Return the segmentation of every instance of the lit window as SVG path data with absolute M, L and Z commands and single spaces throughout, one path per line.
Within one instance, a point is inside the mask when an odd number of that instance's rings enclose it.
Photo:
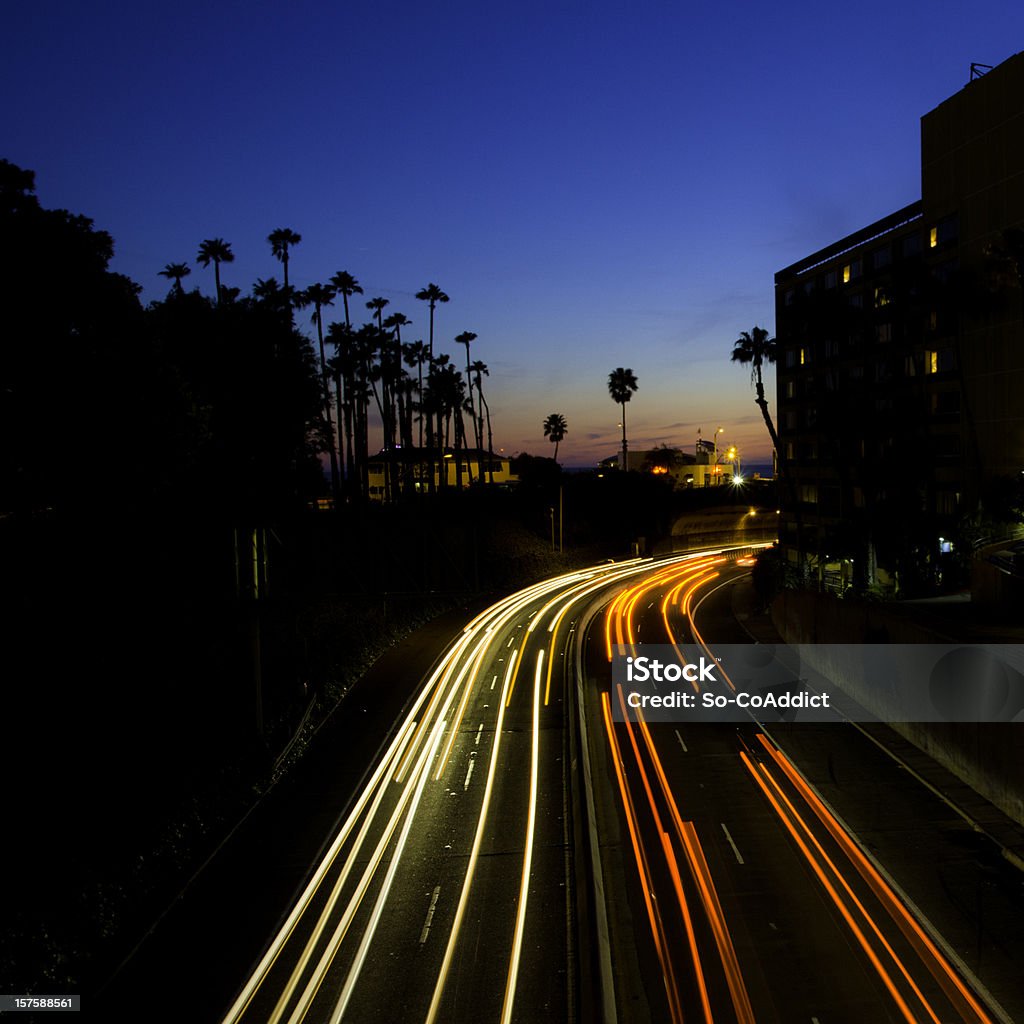
M 876 287 L 874 290 L 874 306 L 877 308 L 888 305 L 890 300 L 884 287 Z
M 806 351 L 804 348 L 800 348 L 799 353 L 799 365 L 806 365 Z
M 791 399 L 795 397 L 795 382 L 791 380 L 786 382 L 785 389 L 785 394 L 786 398 Z
M 929 247 L 934 248 L 938 245 L 938 226 L 934 226 L 930 229 L 929 236 Z
M 843 283 L 849 283 L 851 279 L 851 268 L 849 264 L 848 264 L 843 267 L 842 276 L 843 274 Z
M 925 374 L 934 374 L 938 372 L 938 352 L 933 350 L 926 350 L 925 355 Z

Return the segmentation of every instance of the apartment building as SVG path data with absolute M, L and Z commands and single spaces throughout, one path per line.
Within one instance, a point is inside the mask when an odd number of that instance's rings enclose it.
M 921 119 L 922 198 L 815 252 L 775 274 L 778 422 L 781 454 L 787 474 L 780 539 L 789 561 L 801 567 L 807 579 L 834 590 L 874 586 L 888 593 L 909 592 L 935 581 L 946 557 L 981 531 L 992 488 L 1024 471 L 1024 326 L 1021 278 L 1024 267 L 1014 231 L 1024 229 L 1024 53 L 972 79 L 969 84 Z

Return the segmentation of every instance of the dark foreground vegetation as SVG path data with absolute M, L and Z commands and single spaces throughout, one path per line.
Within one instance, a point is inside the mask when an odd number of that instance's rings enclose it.
M 0 289 L 6 332 L 0 350 L 0 599 L 5 668 L 0 693 L 5 850 L 0 992 L 88 991 L 102 981 L 248 808 L 289 768 L 320 721 L 345 709 L 345 694 L 367 667 L 396 640 L 447 609 L 475 610 L 490 599 L 573 566 L 626 555 L 670 529 L 674 500 L 662 480 L 631 474 L 629 478 L 563 477 L 552 460 L 524 458 L 517 490 L 444 490 L 383 506 L 367 504 L 363 487 L 341 487 L 325 471 L 331 448 L 322 373 L 311 341 L 297 328 L 288 289 L 262 288 L 246 299 L 221 287 L 216 301 L 174 286 L 165 300 L 142 307 L 135 283 L 108 270 L 114 242 L 84 217 L 44 208 L 35 197 L 32 174 L 0 160 Z M 334 508 L 318 509 L 317 501 L 334 490 Z

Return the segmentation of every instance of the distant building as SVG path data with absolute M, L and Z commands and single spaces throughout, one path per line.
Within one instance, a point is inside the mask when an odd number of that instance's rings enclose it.
M 492 457 L 487 451 L 476 449 L 462 449 L 457 456 L 452 448 L 444 451 L 413 448 L 396 448 L 382 451 L 368 461 L 368 488 L 370 500 L 380 502 L 394 500 L 407 490 L 411 493 L 425 493 L 429 491 L 432 476 L 435 490 L 444 486 L 463 488 L 481 483 L 507 486 L 518 480 L 511 470 L 509 457 L 497 454 Z
M 922 198 L 776 273 L 778 438 L 795 491 L 782 490 L 781 542 L 791 563 L 801 561 L 818 581 L 834 589 L 877 583 L 894 592 L 898 582 L 934 578 L 943 553 L 977 514 L 989 486 L 1000 478 L 1018 477 L 1024 467 L 1024 329 L 1020 275 L 1024 266 L 995 259 L 993 247 L 1006 246 L 1006 230 L 1024 228 L 1024 54 L 1019 54 L 974 80 L 921 119 Z
M 685 488 L 716 486 L 732 483 L 738 476 L 738 462 L 734 449 L 717 450 L 712 441 L 698 439 L 695 452 L 691 454 L 676 448 L 664 447 L 645 450 L 627 450 L 627 466 L 630 471 L 646 472 L 656 475 L 665 475 L 672 478 L 676 487 Z M 614 471 L 619 469 L 621 461 L 621 450 L 614 455 L 602 460 L 599 465 L 603 471 Z

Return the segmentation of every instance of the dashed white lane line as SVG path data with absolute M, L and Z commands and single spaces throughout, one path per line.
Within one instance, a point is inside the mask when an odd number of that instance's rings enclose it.
M 426 916 L 419 940 L 420 945 L 424 944 L 428 936 L 438 900 L 440 892 L 440 887 L 439 885 L 434 888 L 431 901 Z
M 481 736 L 483 727 L 483 723 L 480 723 L 474 742 L 474 746 L 478 744 Z
M 680 734 L 678 730 L 674 730 L 680 745 L 684 752 L 688 752 L 688 749 Z
M 744 860 L 737 847 L 725 823 L 721 823 L 721 826 L 726 837 L 734 853 L 739 864 L 744 864 Z
M 494 689 L 497 678 L 497 675 L 495 675 L 492 680 L 490 688 L 492 690 Z
M 468 789 L 469 782 L 475 765 L 475 760 L 471 760 L 469 764 L 466 776 L 464 782 L 464 791 Z

